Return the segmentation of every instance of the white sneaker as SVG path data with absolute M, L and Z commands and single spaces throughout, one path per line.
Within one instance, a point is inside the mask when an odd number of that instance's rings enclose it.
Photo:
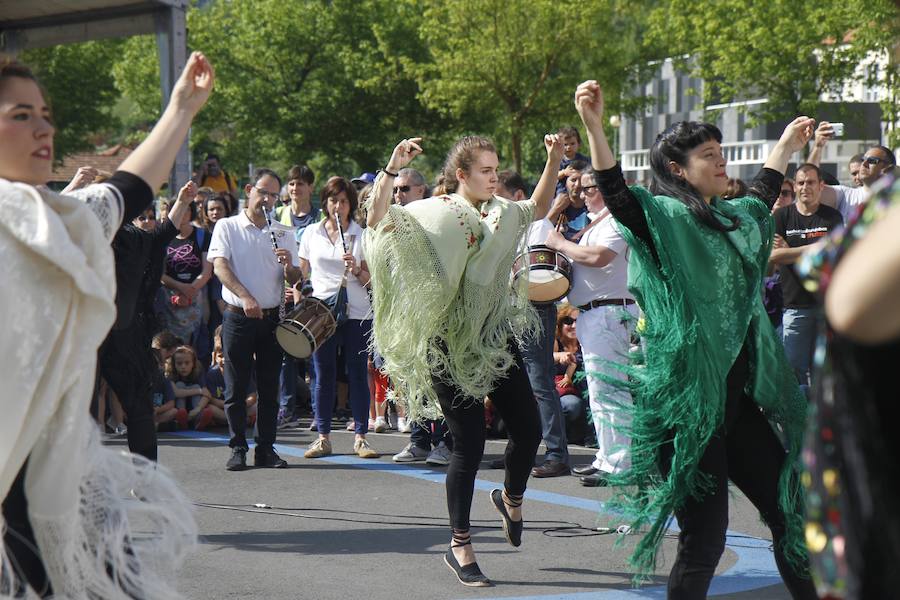
M 425 460 L 426 464 L 432 465 L 445 466 L 449 464 L 450 460 L 451 452 L 444 442 L 440 442 L 437 447 L 433 449 Z
M 424 460 L 429 456 L 429 451 L 421 448 L 410 442 L 401 452 L 393 456 L 392 460 L 399 463 L 416 462 Z
M 407 420 L 406 417 L 398 417 L 397 429 L 401 433 L 411 433 L 412 423 Z
M 372 428 L 375 433 L 383 433 L 387 431 L 389 427 L 384 417 L 376 417 L 374 424 Z

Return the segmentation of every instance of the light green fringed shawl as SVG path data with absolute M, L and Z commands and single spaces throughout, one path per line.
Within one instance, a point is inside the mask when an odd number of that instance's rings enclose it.
M 527 281 L 521 281 L 513 288 L 510 283 L 511 266 L 517 253 L 524 250 L 525 234 L 533 219 L 535 204 L 531 201 L 515 202 L 495 197 L 477 209 L 458 193 L 416 201 L 404 207 L 392 205 L 377 227 L 366 229 L 366 257 L 371 275 L 374 318 L 372 344 L 385 360 L 383 370 L 392 380 L 396 399 L 406 407 L 408 417 L 415 420 L 440 418 L 441 410 L 432 387 L 432 375 L 454 382 L 466 396 L 458 402 L 482 401 L 514 361 L 509 349 L 510 335 L 520 336 L 540 326 L 527 299 Z
M 654 571 L 657 551 L 670 515 L 692 496 L 703 496 L 712 482 L 697 466 L 709 439 L 723 422 L 727 376 L 746 338 L 749 343 L 751 370 L 747 392 L 770 420 L 785 432 L 788 456 L 779 481 L 779 503 L 787 518 L 786 555 L 797 568 L 805 563 L 798 468 L 807 404 L 768 318 L 761 299 L 761 284 L 771 247 L 773 223 L 765 204 L 752 196 L 727 202 L 715 199 L 711 207 L 722 223 L 729 224 L 724 216 L 741 218 L 739 229 L 723 234 L 700 224 L 680 200 L 651 194 L 639 185 L 631 188 L 643 208 L 660 262 L 655 261 L 648 246 L 623 225 L 621 230 L 632 251 L 629 261 L 629 286 L 647 317 L 642 334 L 645 351 L 643 365 L 621 367 L 629 374 L 629 387 L 634 398 L 631 437 L 631 469 L 615 479 L 614 484 L 626 486 L 613 504 L 634 518 L 633 528 L 649 526 L 649 532 L 639 541 L 630 560 L 640 579 Z M 669 476 L 663 479 L 658 468 L 659 449 L 673 429 L 675 451 Z

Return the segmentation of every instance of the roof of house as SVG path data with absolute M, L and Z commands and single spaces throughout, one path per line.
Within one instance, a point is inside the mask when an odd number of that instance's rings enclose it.
M 91 166 L 107 174 L 112 174 L 133 150 L 126 146 L 119 144 L 102 151 L 96 152 L 70 154 L 64 158 L 61 164 L 55 166 L 50 182 L 68 182 L 73 178 L 80 166 Z

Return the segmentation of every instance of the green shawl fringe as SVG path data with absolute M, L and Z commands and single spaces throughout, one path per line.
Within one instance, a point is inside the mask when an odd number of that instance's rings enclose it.
M 798 573 L 807 570 L 807 555 L 803 537 L 802 490 L 799 480 L 799 462 L 807 405 L 762 304 L 761 282 L 771 247 L 773 224 L 765 204 L 751 197 L 725 202 L 714 199 L 713 208 L 720 216 L 737 216 L 743 221 L 738 231 L 722 234 L 700 225 L 678 199 L 654 197 L 641 186 L 631 188 L 644 210 L 660 261 L 656 262 L 648 246 L 620 223 L 620 228 L 632 252 L 629 261 L 629 286 L 646 316 L 639 332 L 643 349 L 626 364 L 606 365 L 624 371 L 629 377 L 625 382 L 601 373 L 596 374 L 611 384 L 628 388 L 634 403 L 617 407 L 631 412 L 631 425 L 624 428 L 631 441 L 631 468 L 610 480 L 620 490 L 607 507 L 632 519 L 632 530 L 646 530 L 628 561 L 636 573 L 635 584 L 645 581 L 656 571 L 658 549 L 672 514 L 690 498 L 699 498 L 711 491 L 712 479 L 697 467 L 710 439 L 723 422 L 727 374 L 746 338 L 749 343 L 751 369 L 747 392 L 770 420 L 786 446 L 786 461 L 779 480 L 779 505 L 786 519 L 785 555 Z M 669 475 L 663 478 L 659 469 L 659 449 L 670 439 L 675 446 Z

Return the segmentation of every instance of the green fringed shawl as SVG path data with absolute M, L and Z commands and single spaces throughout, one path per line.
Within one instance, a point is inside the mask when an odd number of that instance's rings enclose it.
M 372 345 L 384 359 L 383 371 L 392 379 L 395 397 L 406 408 L 408 417 L 415 420 L 440 418 L 441 410 L 432 387 L 432 375 L 454 382 L 466 396 L 458 401 L 482 401 L 515 360 L 509 350 L 510 335 L 521 336 L 540 326 L 527 298 L 527 281 L 521 281 L 511 288 L 510 273 L 515 256 L 524 249 L 525 234 L 533 218 L 535 206 L 533 201 L 513 202 L 496 196 L 478 209 L 460 195 L 453 194 L 417 201 L 404 207 L 393 205 L 376 228 L 366 229 L 366 256 L 371 276 L 374 319 Z
M 797 568 L 806 563 L 800 509 L 802 502 L 798 471 L 807 404 L 768 318 L 761 299 L 761 284 L 771 247 L 773 221 L 764 203 L 750 196 L 726 202 L 714 198 L 711 207 L 722 223 L 729 224 L 724 216 L 741 218 L 739 229 L 723 234 L 700 224 L 681 201 L 668 197 L 652 196 L 645 188 L 631 187 L 646 216 L 660 263 L 655 261 L 649 247 L 623 225 L 621 231 L 632 251 L 629 261 L 629 286 L 646 316 L 641 334 L 645 351 L 642 365 L 623 366 L 634 401 L 630 434 L 632 468 L 615 479 L 613 484 L 625 486 L 612 504 L 634 519 L 633 529 L 650 526 L 647 534 L 640 539 L 630 560 L 639 580 L 655 570 L 657 550 L 670 515 L 690 498 L 707 493 L 711 480 L 697 466 L 710 438 L 723 422 L 727 375 L 746 339 L 749 343 L 751 370 L 747 392 L 786 438 L 788 456 L 779 481 L 779 503 L 787 519 L 786 555 Z M 673 429 L 675 451 L 669 476 L 663 479 L 658 468 L 659 449 Z

